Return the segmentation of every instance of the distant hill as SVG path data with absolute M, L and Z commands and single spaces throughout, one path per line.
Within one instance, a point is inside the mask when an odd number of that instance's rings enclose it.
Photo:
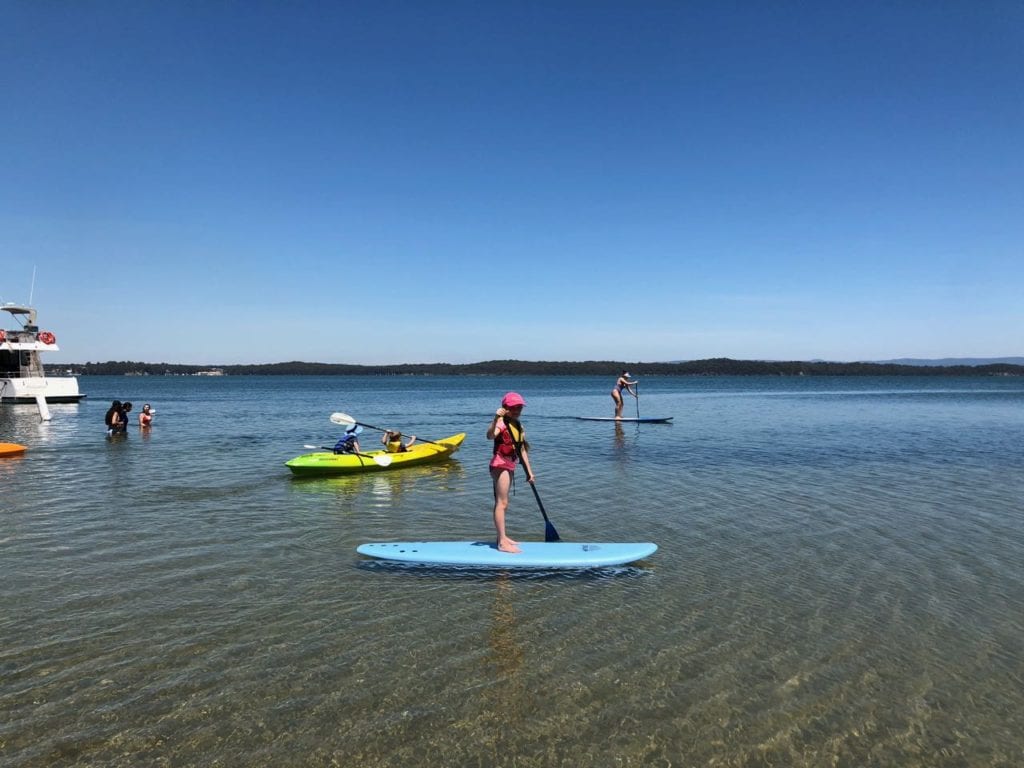
M 1002 357 L 998 358 L 953 358 L 931 359 L 904 358 L 888 360 L 872 361 L 881 364 L 906 365 L 914 366 L 937 367 L 964 366 L 977 366 L 1001 364 L 1010 365 L 1024 365 L 1024 357 Z
M 852 363 L 842 363 L 837 361 L 817 358 L 805 362 L 819 364 L 857 365 L 861 364 L 913 366 L 924 367 L 953 367 L 994 365 L 998 364 L 1007 365 L 1024 366 L 1024 357 L 1001 357 L 997 358 L 950 358 L 932 359 L 904 358 L 885 360 L 859 361 Z M 695 360 L 681 360 L 668 360 L 669 364 L 675 365 L 687 363 L 700 362 Z M 776 360 L 758 360 L 750 362 L 774 363 L 786 361 Z
M 109 361 L 105 363 L 66 364 L 47 368 L 50 373 L 69 371 L 76 375 L 322 375 L 406 376 L 411 375 L 596 375 L 609 377 L 626 368 L 639 376 L 660 375 L 740 376 L 749 375 L 810 376 L 904 376 L 916 375 L 935 376 L 957 375 L 966 376 L 1024 376 L 1024 365 L 997 363 L 944 365 L 938 360 L 929 365 L 863 362 L 843 363 L 835 362 L 757 361 L 718 358 L 675 363 L 607 361 L 543 361 L 495 360 L 465 364 L 444 363 L 380 365 L 337 364 L 295 361 L 269 364 L 201 366 L 194 365 L 124 361 Z

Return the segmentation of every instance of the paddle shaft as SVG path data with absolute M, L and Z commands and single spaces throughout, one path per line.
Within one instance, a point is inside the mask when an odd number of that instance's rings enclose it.
M 552 542 L 560 541 L 560 537 L 550 520 L 547 514 L 535 484 L 535 482 L 528 482 L 545 522 L 545 542 Z M 513 446 L 517 457 L 526 470 L 526 464 L 522 461 L 521 445 L 519 441 L 515 439 L 511 430 L 509 434 L 512 439 Z M 503 417 L 506 428 L 510 430 L 510 427 L 507 418 Z
M 354 421 L 352 423 L 368 428 L 384 432 L 392 431 L 366 423 L 352 420 Z M 418 441 L 429 443 L 443 447 L 448 447 L 441 443 L 423 438 L 417 437 Z M 397 433 L 402 437 L 411 437 L 403 433 Z
M 636 407 L 637 419 L 639 420 L 640 416 L 639 405 L 638 382 L 634 384 L 634 394 L 636 402 Z

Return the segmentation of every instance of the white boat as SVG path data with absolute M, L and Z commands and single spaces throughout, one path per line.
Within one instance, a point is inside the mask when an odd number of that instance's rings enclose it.
M 42 414 L 46 403 L 62 403 L 77 402 L 85 396 L 79 392 L 77 379 L 73 376 L 58 376 L 46 377 L 40 355 L 49 352 L 59 351 L 54 334 L 38 328 L 35 308 L 6 302 L 0 306 L 0 310 L 10 313 L 21 326 L 15 330 L 0 330 L 0 403 L 38 403 Z

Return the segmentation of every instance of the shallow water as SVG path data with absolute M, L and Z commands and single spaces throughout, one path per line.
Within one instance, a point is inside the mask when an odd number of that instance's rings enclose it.
M 575 421 L 574 415 L 610 415 L 609 380 L 589 378 L 395 377 L 83 377 L 84 404 L 51 406 L 53 421 L 41 425 L 34 406 L 0 407 L 0 439 L 30 446 L 24 458 L 0 461 L 4 502 L 0 528 L 0 763 L 7 765 L 137 765 L 1020 766 L 1024 758 L 1024 380 L 1009 378 L 652 378 L 641 381 L 640 415 L 676 417 L 673 425 L 625 426 Z M 563 540 L 655 540 L 660 551 L 636 566 L 581 573 L 477 573 L 388 566 L 361 559 L 353 549 L 368 540 L 491 537 L 487 421 L 508 387 L 522 392 L 540 495 Z M 448 463 L 357 477 L 295 481 L 282 464 L 309 443 L 329 444 L 338 434 L 326 417 L 334 410 L 431 438 L 468 431 L 462 450 Z M 152 402 L 158 413 L 151 434 L 106 439 L 101 419 L 113 398 Z M 509 510 L 510 532 L 519 539 L 542 539 L 543 520 L 523 483 Z

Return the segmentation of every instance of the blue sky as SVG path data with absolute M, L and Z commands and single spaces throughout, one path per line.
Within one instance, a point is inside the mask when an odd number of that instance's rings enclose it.
M 124 359 L 211 364 L 297 360 L 358 363 L 465 362 L 492 359 L 647 361 L 712 357 L 839 360 L 1024 355 L 1024 5 L 1019 2 L 373 2 L 24 2 L 0 5 L 0 301 L 27 301 L 35 266 L 34 302 L 63 349 L 50 362 Z

